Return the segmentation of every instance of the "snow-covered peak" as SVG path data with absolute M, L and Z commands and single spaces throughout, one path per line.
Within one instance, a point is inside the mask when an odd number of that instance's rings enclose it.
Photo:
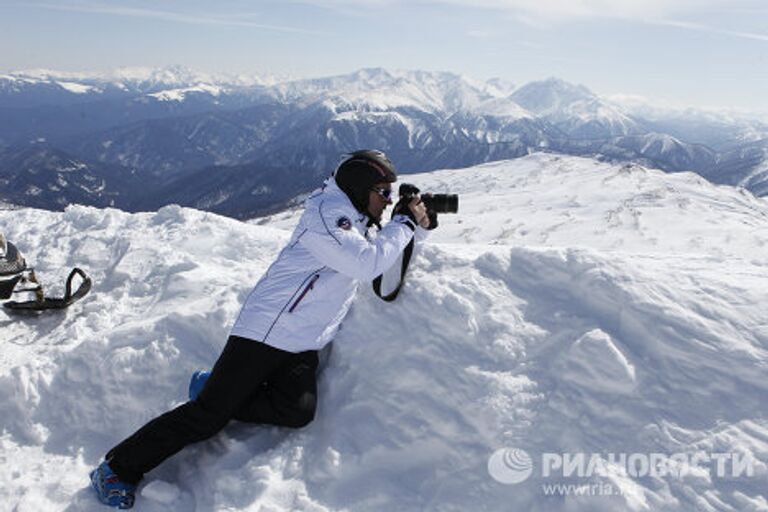
M 694 107 L 677 104 L 655 98 L 649 98 L 644 96 L 632 94 L 613 94 L 605 97 L 604 99 L 633 114 L 652 120 L 675 118 L 685 118 L 710 123 L 716 123 L 733 124 L 743 122 L 750 122 L 761 121 L 768 124 L 768 113 L 759 111 L 734 108 L 712 107 Z
M 76 94 L 85 94 L 95 92 L 100 92 L 98 88 L 90 85 L 87 85 L 74 82 L 66 82 L 58 81 L 57 84 L 61 87 L 69 92 Z
M 13 71 L 3 76 L 14 78 L 18 80 L 34 82 L 53 81 L 79 81 L 84 80 L 88 81 L 97 79 L 101 77 L 101 73 L 84 71 L 82 72 L 71 72 L 51 70 L 49 69 L 38 68 L 34 69 Z
M 274 77 L 263 78 L 254 74 L 245 74 L 235 75 L 203 73 L 181 66 L 169 66 L 161 68 L 137 67 L 125 67 L 103 72 L 64 72 L 40 69 L 14 72 L 0 76 L 0 88 L 19 90 L 25 85 L 53 85 L 73 94 L 102 93 L 109 88 L 130 93 L 141 94 L 145 93 L 154 94 L 159 93 L 166 98 L 183 98 L 185 91 L 190 93 L 194 90 L 216 95 L 215 89 L 233 88 L 244 89 L 276 82 L 278 79 Z
M 555 77 L 544 80 L 528 83 L 515 90 L 511 97 L 515 101 L 528 110 L 542 116 L 553 115 L 575 103 L 585 103 L 597 99 L 596 95 L 582 85 L 575 85 Z
M 280 91 L 281 95 L 289 99 L 323 99 L 329 96 L 341 97 L 352 105 L 364 108 L 381 110 L 394 108 L 411 107 L 430 112 L 453 112 L 464 109 L 472 109 L 483 101 L 492 97 L 482 83 L 452 73 L 444 72 L 389 70 L 379 68 L 363 69 L 353 73 L 325 78 L 301 80 L 278 85 L 276 89 Z
M 217 83 L 218 79 L 213 75 L 206 73 L 197 72 L 183 66 L 174 65 L 161 68 L 121 68 L 105 76 L 118 81 L 132 83 L 137 87 L 143 89 L 150 89 L 174 87 L 179 88 L 201 83 L 210 84 Z
M 510 119 L 531 119 L 536 116 L 515 102 L 511 101 L 507 98 L 498 97 L 494 97 L 478 103 L 472 110 L 473 113 L 480 115 L 485 115 Z
M 719 108 L 690 108 L 657 101 L 636 95 L 612 95 L 606 98 L 611 104 L 635 117 L 653 123 L 655 131 L 665 131 L 691 142 L 704 144 L 716 149 L 728 149 L 737 145 L 768 139 L 768 116 L 758 112 Z
M 199 84 L 194 86 L 175 89 L 169 89 L 147 95 L 161 101 L 175 101 L 179 102 L 183 101 L 191 94 L 205 94 L 216 97 L 223 93 L 223 88 L 207 84 Z
M 617 105 L 604 101 L 584 86 L 574 84 L 555 78 L 551 78 L 546 80 L 528 83 L 519 88 L 511 95 L 511 99 L 536 115 L 554 123 L 573 138 L 593 138 L 642 133 L 646 130 Z
M 484 85 L 485 90 L 494 97 L 509 97 L 518 87 L 512 82 L 501 78 L 493 78 L 486 81 Z

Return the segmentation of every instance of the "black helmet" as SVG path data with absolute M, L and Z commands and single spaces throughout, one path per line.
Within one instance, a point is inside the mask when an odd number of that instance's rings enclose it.
M 338 167 L 334 174 L 337 185 L 350 199 L 360 213 L 367 213 L 369 193 L 375 184 L 385 182 L 392 183 L 397 180 L 396 169 L 392 163 L 382 151 L 366 149 L 347 154 L 345 158 Z

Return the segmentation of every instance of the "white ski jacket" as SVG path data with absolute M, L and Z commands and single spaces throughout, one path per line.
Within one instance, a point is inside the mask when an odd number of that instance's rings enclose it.
M 305 210 L 289 242 L 250 293 L 232 329 L 231 334 L 262 342 L 274 347 L 293 353 L 319 349 L 332 340 L 349 309 L 360 281 L 370 281 L 392 267 L 417 230 L 419 239 L 425 238 L 427 232 L 403 215 L 397 215 L 377 233 L 366 226 L 368 218 L 357 210 L 332 177 L 325 182 L 324 187 L 311 195 L 305 203 Z

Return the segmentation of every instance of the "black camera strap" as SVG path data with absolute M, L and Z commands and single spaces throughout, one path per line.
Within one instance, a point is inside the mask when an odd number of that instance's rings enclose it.
M 383 275 L 380 275 L 374 279 L 372 283 L 374 292 L 384 301 L 391 302 L 395 300 L 405 280 L 406 273 L 409 266 L 414 246 L 414 240 L 412 239 L 403 251 L 403 257 L 401 267 L 400 281 L 395 289 L 390 293 L 386 295 L 382 295 L 381 290 Z

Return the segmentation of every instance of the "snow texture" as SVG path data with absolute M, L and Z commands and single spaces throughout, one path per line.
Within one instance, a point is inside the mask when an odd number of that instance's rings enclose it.
M 699 177 L 551 155 L 533 155 L 523 159 L 407 177 L 427 191 L 460 193 L 460 215 L 441 215 L 441 226 L 415 256 L 403 294 L 392 304 L 383 303 L 364 285 L 335 343 L 333 355 L 320 380 L 318 415 L 309 427 L 296 431 L 234 422 L 211 440 L 189 447 L 147 475 L 137 495 L 136 511 L 424 511 L 768 510 L 768 422 L 764 400 L 768 387 L 768 203 L 738 189 L 714 186 Z M 72 205 L 63 214 L 29 209 L 0 211 L 0 230 L 23 251 L 53 295 L 60 294 L 65 274 L 75 264 L 88 270 L 95 282 L 93 293 L 64 313 L 20 318 L 0 315 L 0 511 L 104 511 L 88 486 L 87 474 L 108 449 L 148 420 L 184 400 L 190 373 L 214 363 L 241 302 L 287 240 L 297 213 L 288 212 L 250 224 L 172 205 L 154 213 L 133 214 Z M 580 479 L 544 476 L 538 464 L 543 453 L 691 454 L 701 452 L 742 454 L 752 462 L 752 476 L 718 477 L 699 465 L 686 474 L 637 478 L 611 470 Z M 489 475 L 488 458 L 502 447 L 525 450 L 535 462 L 532 476 L 522 484 L 502 484 Z M 622 491 L 612 495 L 546 496 L 542 486 L 553 483 L 595 484 Z

